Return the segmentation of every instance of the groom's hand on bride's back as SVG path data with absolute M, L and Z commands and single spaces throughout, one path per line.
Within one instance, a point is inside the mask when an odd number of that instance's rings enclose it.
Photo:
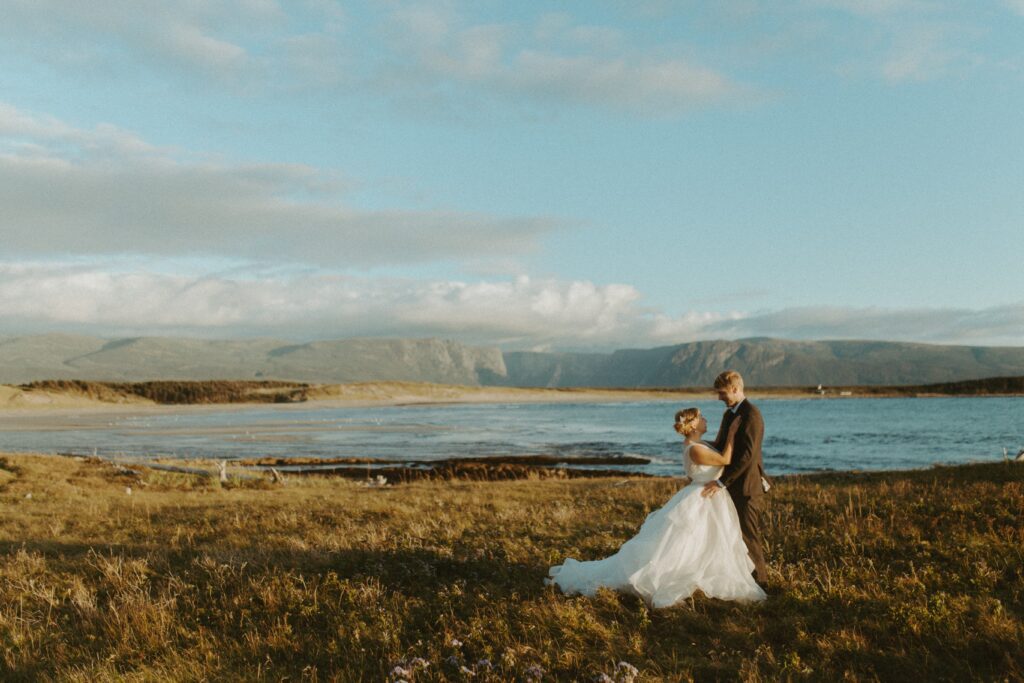
M 717 481 L 712 481 L 705 484 L 701 492 L 701 497 L 710 497 L 716 494 L 719 490 L 723 488 L 721 484 Z

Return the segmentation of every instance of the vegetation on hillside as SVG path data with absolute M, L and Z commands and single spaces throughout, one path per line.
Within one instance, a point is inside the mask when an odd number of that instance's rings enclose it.
M 975 380 L 922 385 L 891 387 L 868 387 L 866 393 L 898 393 L 908 395 L 982 396 L 987 395 L 1019 395 L 1024 394 L 1024 376 L 1019 377 L 997 377 Z
M 766 604 L 738 605 L 697 596 L 669 609 L 651 610 L 634 597 L 605 591 L 593 599 L 564 596 L 541 583 L 548 567 L 570 556 L 586 560 L 608 555 L 634 533 L 648 512 L 664 503 L 680 484 L 667 479 L 467 481 L 426 481 L 376 488 L 333 477 L 288 478 L 283 487 L 258 478 L 221 486 L 215 479 L 149 470 L 131 471 L 91 459 L 9 455 L 0 458 L 0 679 L 7 680 L 130 681 L 202 680 L 391 681 L 609 680 L 666 681 L 705 680 L 1022 680 L 1024 669 L 1024 464 L 998 463 L 894 473 L 830 474 L 779 478 L 768 505 L 767 532 L 772 579 Z
M 267 381 L 185 381 L 103 382 L 76 380 L 43 380 L 20 385 L 19 388 L 28 391 L 42 391 L 74 393 L 105 402 L 118 402 L 127 397 L 136 397 L 150 400 L 159 404 L 272 403 L 288 403 L 306 401 L 309 384 L 289 382 Z

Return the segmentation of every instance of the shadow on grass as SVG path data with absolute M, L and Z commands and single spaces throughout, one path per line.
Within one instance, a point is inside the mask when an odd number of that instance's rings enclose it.
M 366 550 L 356 549 L 328 550 L 301 550 L 253 545 L 222 550 L 214 547 L 174 548 L 159 544 L 91 544 L 28 539 L 22 541 L 0 540 L 0 556 L 10 556 L 22 551 L 39 555 L 65 569 L 81 566 L 85 559 L 93 556 L 143 559 L 166 570 L 184 567 L 209 558 L 221 564 L 242 565 L 251 573 L 269 572 L 278 573 L 334 572 L 342 578 L 357 579 L 374 578 L 389 589 L 404 592 L 412 590 L 438 590 L 454 581 L 470 582 L 498 597 L 510 592 L 537 594 L 544 592 L 543 582 L 548 565 L 509 562 L 501 548 L 491 548 L 477 552 L 472 556 L 451 556 L 427 549 Z
M 7 663 L 0 658 L 0 678 L 7 681 L 60 677 L 76 667 L 85 669 L 99 661 L 109 662 L 119 675 L 127 675 L 171 652 L 190 653 L 218 662 L 212 668 L 228 678 L 258 662 L 275 662 L 277 675 L 294 675 L 311 666 L 323 671 L 360 671 L 383 678 L 389 664 L 419 644 L 435 640 L 439 623 L 466 624 L 488 613 L 513 622 L 523 601 L 539 600 L 545 590 L 541 580 L 547 566 L 508 562 L 500 550 L 453 556 L 427 549 L 309 551 L 255 544 L 222 552 L 212 548 L 179 549 L 156 544 L 88 544 L 29 539 L 0 541 L 0 571 L 13 578 L 1 597 L 8 602 L 22 600 L 18 619 L 37 624 L 26 639 L 18 627 L 0 629 L 0 637 L 8 650 Z M 76 584 L 87 586 L 88 602 L 71 597 Z M 216 645 L 213 655 L 202 650 Z

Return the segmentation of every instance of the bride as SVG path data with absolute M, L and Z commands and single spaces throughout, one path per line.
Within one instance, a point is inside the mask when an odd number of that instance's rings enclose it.
M 702 486 L 719 478 L 723 467 L 731 462 L 732 443 L 728 441 L 721 454 L 699 439 L 707 432 L 707 421 L 696 407 L 676 412 L 674 429 L 684 437 L 683 464 L 690 482 L 673 496 L 662 508 L 649 514 L 637 534 L 622 545 L 616 553 L 602 560 L 580 562 L 571 558 L 559 566 L 551 567 L 545 583 L 556 585 L 565 593 L 592 596 L 602 587 L 634 593 L 656 608 L 670 606 L 700 590 L 709 597 L 742 601 L 762 601 L 767 596 L 750 574 L 754 568 L 742 538 L 738 516 L 730 496 L 701 497 Z

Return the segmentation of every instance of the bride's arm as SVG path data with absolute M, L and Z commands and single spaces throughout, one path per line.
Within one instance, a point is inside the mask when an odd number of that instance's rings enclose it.
M 730 464 L 732 459 L 733 443 L 733 439 L 729 437 L 722 452 L 720 453 L 712 448 L 703 444 L 696 444 L 691 448 L 690 455 L 691 459 L 696 463 L 701 465 L 722 466 Z

